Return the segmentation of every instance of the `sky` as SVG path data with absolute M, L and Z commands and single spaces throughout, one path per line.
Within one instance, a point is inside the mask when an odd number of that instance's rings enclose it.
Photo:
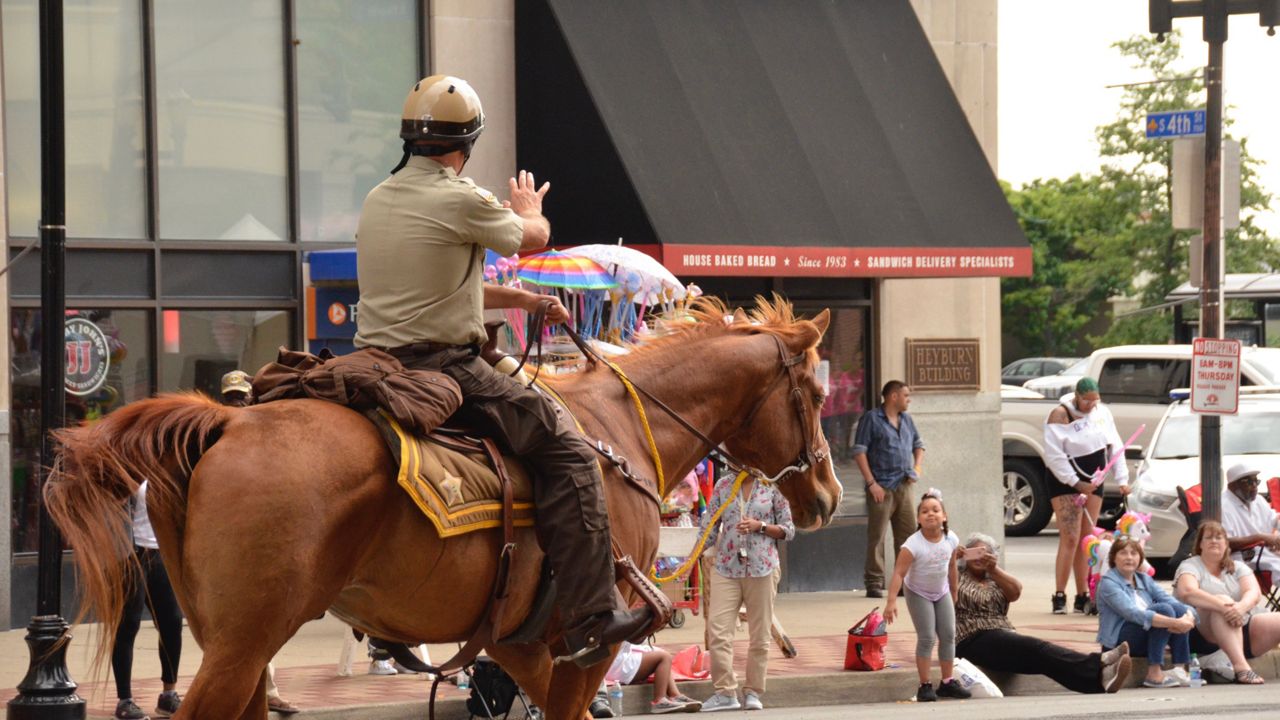
M 998 0 L 998 176 L 1016 186 L 1038 178 L 1062 177 L 1095 171 L 1101 165 L 1094 129 L 1116 118 L 1123 90 L 1105 86 L 1153 79 L 1142 71 L 1134 70 L 1111 44 L 1136 34 L 1148 34 L 1148 2 L 1140 0 Z M 1280 66 L 1280 29 L 1270 38 L 1255 15 L 1232 16 L 1224 52 L 1224 97 L 1233 121 L 1232 136 L 1249 138 L 1250 155 L 1267 163 L 1260 168 L 1260 184 L 1275 197 L 1270 211 L 1258 217 L 1258 224 L 1273 236 L 1280 236 L 1280 87 L 1277 83 L 1277 70 Z M 1183 62 L 1177 66 L 1191 74 L 1200 71 L 1207 61 L 1207 46 L 1202 40 L 1200 19 L 1175 19 L 1173 29 L 1181 31 Z M 1143 117 L 1134 117 L 1133 123 L 1140 125 Z

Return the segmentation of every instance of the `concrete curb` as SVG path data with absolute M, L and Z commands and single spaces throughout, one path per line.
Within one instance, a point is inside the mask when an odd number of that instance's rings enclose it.
M 870 704 L 912 701 L 918 681 L 914 668 L 898 668 L 872 672 L 843 672 L 770 678 L 763 700 L 767 708 Z M 299 720 L 419 720 L 427 715 L 428 702 L 377 704 L 305 711 L 293 717 Z M 990 673 L 991 679 L 1009 696 L 1072 694 L 1047 677 Z M 652 691 L 648 685 L 624 687 L 624 716 L 648 714 Z M 436 717 L 440 720 L 468 720 L 470 716 L 465 707 L 465 699 L 455 697 L 436 701 Z M 1274 651 L 1251 661 L 1254 670 L 1269 682 L 1280 678 L 1280 652 Z M 681 691 L 695 699 L 705 699 L 715 691 L 710 681 L 680 683 Z M 1139 688 L 1146 669 L 1146 661 L 1134 659 L 1132 673 L 1125 687 Z M 523 718 L 518 700 L 513 709 L 512 720 Z

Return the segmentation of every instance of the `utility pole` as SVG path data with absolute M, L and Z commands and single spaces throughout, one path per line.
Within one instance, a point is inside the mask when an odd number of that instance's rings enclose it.
M 1261 26 L 1268 28 L 1268 35 L 1275 36 L 1275 26 L 1280 23 L 1280 0 L 1149 0 L 1149 29 L 1161 40 L 1171 31 L 1173 18 L 1199 17 L 1203 19 L 1203 39 L 1208 45 L 1208 64 L 1205 71 L 1207 97 L 1205 139 L 1203 240 L 1204 246 L 1200 306 L 1200 337 L 1221 339 L 1225 333 L 1221 283 L 1222 272 L 1221 161 L 1224 45 L 1228 36 L 1229 15 L 1258 13 Z M 1221 418 L 1214 414 L 1201 414 L 1201 474 L 1203 519 L 1220 521 L 1222 484 Z
M 41 215 L 39 233 L 42 259 L 41 436 L 41 491 L 53 461 L 53 441 L 51 433 L 65 424 L 65 286 L 64 275 L 65 247 L 65 136 L 63 38 L 63 0 L 39 0 L 41 124 Z M 37 615 L 30 620 L 26 639 L 31 657 L 27 674 L 18 686 L 19 694 L 8 703 L 8 720 L 83 720 L 86 716 L 86 702 L 76 694 L 77 684 L 71 679 L 65 660 L 69 636 L 67 623 L 60 614 L 62 558 L 62 539 L 41 498 L 39 518 L 39 549 L 37 591 Z

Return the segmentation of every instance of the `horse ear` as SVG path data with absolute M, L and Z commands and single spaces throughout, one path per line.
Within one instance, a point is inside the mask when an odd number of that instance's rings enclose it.
M 831 314 L 829 309 L 824 309 L 810 321 L 818 328 L 820 336 L 825 335 L 830 323 Z
M 732 324 L 746 324 L 749 320 L 743 308 L 739 307 L 734 310 L 732 318 Z

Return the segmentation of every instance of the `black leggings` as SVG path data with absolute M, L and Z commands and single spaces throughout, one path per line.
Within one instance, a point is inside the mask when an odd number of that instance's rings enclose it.
M 144 582 L 139 584 L 136 577 L 130 579 L 129 594 L 115 638 L 111 660 L 119 699 L 132 698 L 131 677 L 134 642 L 140 626 L 144 602 L 149 609 L 160 636 L 159 655 L 162 668 L 162 681 L 167 684 L 175 684 L 182 643 L 182 615 L 158 551 L 134 546 L 141 569 Z
M 956 656 L 966 658 L 983 669 L 1024 674 L 1040 674 L 1049 677 L 1067 689 L 1082 693 L 1103 693 L 1100 678 L 1101 665 L 1099 653 L 1084 654 L 1040 639 L 1001 629 L 979 631 L 956 646 Z

